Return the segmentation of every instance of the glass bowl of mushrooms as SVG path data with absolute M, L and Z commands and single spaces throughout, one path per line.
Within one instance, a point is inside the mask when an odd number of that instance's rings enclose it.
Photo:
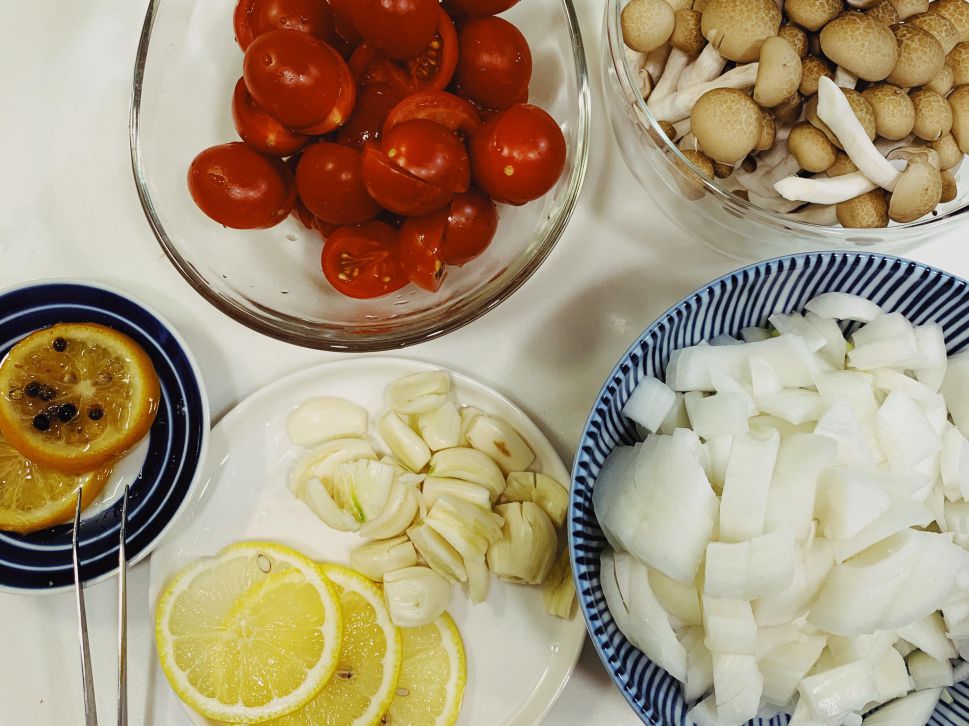
M 603 75 L 610 121 L 628 166 L 655 202 L 677 223 L 709 245 L 735 258 L 762 258 L 808 250 L 860 248 L 901 253 L 969 219 L 969 164 L 963 163 L 969 150 L 969 0 L 787 0 L 780 10 L 775 0 L 606 0 Z

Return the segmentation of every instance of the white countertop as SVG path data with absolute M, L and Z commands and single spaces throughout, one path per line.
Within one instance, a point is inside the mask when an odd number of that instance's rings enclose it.
M 214 421 L 256 389 L 279 376 L 338 356 L 289 346 L 261 336 L 223 316 L 191 290 L 166 259 L 145 221 L 133 184 L 129 159 L 127 125 L 131 72 L 146 3 L 129 0 L 50 1 L 0 4 L 0 288 L 46 277 L 89 279 L 131 290 L 167 316 L 187 339 L 204 371 L 220 371 L 206 379 Z M 593 79 L 594 115 L 590 166 L 583 195 L 570 226 L 547 262 L 511 299 L 475 323 L 434 342 L 409 349 L 402 353 L 469 373 L 513 398 L 542 426 L 565 459 L 570 461 L 582 426 L 602 382 L 628 346 L 653 318 L 693 289 L 739 265 L 692 240 L 653 205 L 624 167 L 605 116 L 599 83 L 601 2 L 577 0 Z M 15 726 L 66 726 L 83 723 L 72 595 L 25 598 L 0 594 L 0 723 Z M 609 679 L 591 645 L 587 645 L 574 674 L 547 721 L 562 726 L 639 724 Z M 147 612 L 148 564 L 141 564 L 129 574 L 129 681 L 131 724 L 163 726 L 150 717 L 154 697 L 147 685 L 154 662 Z M 88 589 L 87 604 L 101 722 L 113 720 L 116 675 L 114 581 Z M 911 256 L 969 278 L 969 235 L 965 229 L 934 241 Z

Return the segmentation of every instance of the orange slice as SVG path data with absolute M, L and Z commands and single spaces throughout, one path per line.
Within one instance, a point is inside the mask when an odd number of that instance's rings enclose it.
M 0 365 L 0 431 L 17 451 L 37 465 L 71 474 L 92 472 L 115 460 L 139 441 L 148 431 L 156 416 L 160 395 L 159 382 L 150 358 L 134 340 L 108 327 L 88 323 L 58 324 L 36 332 L 14 346 Z
M 72 520 L 76 505 L 76 493 L 79 486 L 83 486 L 82 508 L 91 503 L 103 489 L 111 473 L 111 469 L 101 469 L 93 473 L 77 476 L 64 474 L 37 466 L 25 458 L 0 435 L 0 530 L 12 531 L 24 534 Z

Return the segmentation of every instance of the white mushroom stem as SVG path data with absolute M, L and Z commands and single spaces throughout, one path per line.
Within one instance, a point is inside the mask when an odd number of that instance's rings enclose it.
M 843 88 L 855 89 L 858 81 L 858 77 L 840 66 L 838 66 L 835 73 L 834 80 L 835 83 L 838 87 Z
M 688 130 L 677 142 L 677 147 L 682 150 L 690 150 L 699 151 L 699 145 L 693 132 Z
M 777 196 L 765 196 L 758 194 L 754 191 L 748 190 L 748 200 L 756 206 L 776 212 L 786 214 L 804 206 L 803 202 L 783 199 Z
M 682 90 L 692 85 L 713 81 L 722 73 L 727 61 L 719 53 L 713 44 L 708 43 L 694 61 L 683 72 L 677 84 L 677 90 Z
M 868 177 L 871 181 L 891 192 L 898 179 L 899 173 L 878 150 L 869 138 L 861 123 L 857 118 L 843 91 L 829 78 L 822 76 L 819 83 L 817 115 L 836 136 L 845 152 L 861 173 Z
M 829 226 L 838 225 L 836 205 L 829 205 L 809 204 L 796 212 L 791 214 L 791 217 L 799 221 L 815 224 Z
M 645 54 L 639 53 L 627 47 L 626 52 L 627 61 L 639 80 L 640 86 L 639 90 L 642 98 L 646 100 L 649 96 L 653 86 L 652 79 L 645 70 L 644 65 L 646 58 Z
M 874 144 L 879 153 L 887 158 L 891 152 L 903 147 L 909 146 L 913 144 L 915 137 L 910 135 L 900 140 L 893 140 L 882 138 L 877 139 Z
M 774 184 L 774 188 L 778 194 L 786 199 L 825 205 L 838 204 L 875 189 L 879 187 L 860 171 L 831 178 L 803 178 L 794 176 L 783 179 Z
M 755 172 L 746 172 L 741 169 L 736 170 L 734 174 L 747 189 L 761 196 L 777 196 L 775 189 L 775 183 L 800 171 L 801 166 L 793 155 L 787 154 L 780 162 L 773 166 L 765 164 L 760 164 Z
M 681 139 L 691 132 L 691 119 L 688 117 L 673 124 L 675 133 L 675 137 L 677 140 Z
M 655 85 L 651 97 L 651 101 L 658 101 L 675 93 L 680 77 L 690 62 L 690 57 L 685 53 L 677 48 L 673 48 L 670 53 L 665 67 L 658 81 Z
M 775 143 L 770 149 L 758 155 L 757 158 L 758 165 L 765 164 L 770 167 L 774 167 L 780 162 L 789 156 L 789 152 L 786 143 L 793 127 L 792 123 L 777 126 L 775 133 Z
M 665 45 L 652 51 L 646 55 L 643 67 L 645 71 L 649 73 L 651 79 L 655 82 L 661 77 L 671 50 L 671 46 Z
M 718 88 L 727 88 L 744 89 L 752 87 L 755 83 L 759 64 L 755 62 L 734 68 L 713 81 L 695 85 L 667 96 L 656 99 L 658 87 L 654 91 L 649 104 L 650 109 L 657 120 L 664 120 L 674 122 L 686 118 L 699 98 L 709 91 Z

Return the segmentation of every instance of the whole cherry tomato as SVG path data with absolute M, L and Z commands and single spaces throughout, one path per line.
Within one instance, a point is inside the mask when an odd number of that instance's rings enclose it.
M 328 235 L 324 243 L 321 258 L 321 265 L 325 277 L 337 291 L 352 298 L 363 299 L 379 297 L 398 290 L 407 284 L 408 279 L 399 262 L 398 251 L 397 231 L 385 223 L 373 221 L 354 227 L 340 227 Z
M 364 183 L 371 197 L 385 209 L 397 214 L 408 216 L 420 216 L 445 207 L 453 197 L 453 192 L 423 181 L 394 163 L 381 151 L 373 145 L 366 145 L 362 153 L 362 170 Z
M 352 10 L 353 4 L 358 0 L 329 0 L 328 4 L 332 12 L 333 16 L 336 33 L 347 42 L 355 46 L 362 42 L 362 37 L 356 27 L 352 14 Z
M 498 224 L 498 212 L 494 201 L 472 187 L 466 192 L 456 195 L 451 203 L 448 216 L 448 222 L 443 242 L 445 263 L 452 265 L 462 265 L 477 257 L 489 246 L 495 235 Z
M 464 20 L 499 14 L 517 4 L 520 0 L 444 0 L 444 7 L 454 18 Z
M 335 33 L 332 13 L 325 0 L 238 0 L 233 17 L 236 41 L 244 52 L 254 38 L 270 30 L 285 29 L 307 33 L 327 42 L 333 41 Z
M 391 109 L 395 107 L 400 97 L 390 86 L 380 83 L 373 83 L 358 88 L 356 102 L 352 112 L 346 123 L 337 130 L 337 142 L 360 150 L 365 143 L 378 141 L 386 118 Z
M 321 142 L 309 146 L 301 155 L 296 172 L 296 186 L 299 197 L 310 212 L 319 219 L 332 224 L 341 225 L 359 224 L 373 218 L 381 209 L 368 194 L 362 180 L 360 152 L 337 143 Z
M 387 114 L 382 130 L 385 135 L 392 129 L 403 122 L 420 119 L 432 121 L 441 125 L 453 132 L 458 132 L 469 137 L 481 124 L 481 118 L 471 103 L 455 95 L 441 91 L 424 91 L 409 96 L 401 101 Z
M 209 147 L 196 156 L 189 167 L 188 184 L 191 195 L 201 211 L 224 226 L 240 229 L 254 229 L 271 227 L 285 218 L 293 209 L 296 197 L 293 176 L 283 161 L 260 154 L 241 141 Z
M 459 60 L 456 71 L 455 80 L 462 94 L 475 103 L 488 108 L 503 109 L 527 99 L 528 89 L 532 71 L 532 59 L 527 40 L 516 27 L 504 19 L 493 17 L 485 17 L 466 23 L 459 32 Z
M 248 90 L 257 104 L 287 127 L 317 133 L 316 126 L 334 123 L 330 128 L 336 128 L 334 115 L 349 114 L 355 93 L 351 77 L 344 61 L 330 46 L 308 34 L 290 30 L 273 30 L 260 35 L 248 46 L 243 63 L 243 76 Z M 345 108 L 349 96 L 349 107 Z
M 448 220 L 447 210 L 441 210 L 428 215 L 406 219 L 399 231 L 399 251 L 401 264 L 410 281 L 419 287 L 429 292 L 435 292 L 441 287 L 447 271 L 445 260 L 444 235 Z
M 417 119 L 394 126 L 381 140 L 380 148 L 389 160 L 419 179 L 454 193 L 466 191 L 470 183 L 470 165 L 465 147 L 455 134 L 443 126 L 432 121 Z
M 439 4 L 437 0 L 354 0 L 350 11 L 356 27 L 368 45 L 392 59 L 407 60 L 420 55 L 430 44 L 436 35 L 438 23 Z
M 241 77 L 235 86 L 232 102 L 232 115 L 235 127 L 241 138 L 260 153 L 281 157 L 289 156 L 296 153 L 310 141 L 310 137 L 285 127 L 256 104 L 246 88 L 244 81 Z
M 566 157 L 566 143 L 561 130 L 551 116 L 538 107 L 526 104 L 517 104 L 502 112 L 481 126 L 473 137 L 470 147 L 473 176 L 476 185 L 497 202 L 521 205 L 540 197 L 550 190 L 562 173 Z
M 315 225 L 316 217 L 308 209 L 298 196 L 297 196 L 292 214 L 300 223 L 304 227 L 308 229 L 315 229 Z

